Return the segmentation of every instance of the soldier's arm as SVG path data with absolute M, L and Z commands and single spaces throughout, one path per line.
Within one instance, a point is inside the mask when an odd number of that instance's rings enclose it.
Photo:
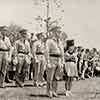
M 8 54 L 9 58 L 11 58 L 13 50 L 13 48 L 9 39 L 10 38 L 6 38 L 7 46 L 9 50 L 9 54 L 8 52 L 9 56 Z
M 14 48 L 13 53 L 14 51 L 14 56 L 15 58 L 18 54 L 18 45 L 17 40 L 14 44 Z
M 29 58 L 30 56 L 32 58 L 31 48 L 29 42 L 27 40 L 27 46 Z
M 64 47 L 63 45 L 61 51 L 62 49 L 62 58 L 61 56 L 62 64 L 64 64 L 65 63 L 64 58 Z
M 37 44 L 38 46 L 37 42 L 35 42 L 33 47 L 32 48 L 32 53 L 35 60 L 37 60 L 36 52 L 37 48 Z
M 46 49 L 45 56 L 47 64 L 49 64 L 50 63 L 49 58 L 49 41 L 46 41 Z

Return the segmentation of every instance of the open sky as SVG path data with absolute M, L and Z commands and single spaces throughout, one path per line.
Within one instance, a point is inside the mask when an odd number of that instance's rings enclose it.
M 64 26 L 63 30 L 68 34 L 69 38 L 71 38 L 75 39 L 77 45 L 81 45 L 85 47 L 93 47 L 100 48 L 100 0 L 62 0 L 63 2 L 63 7 L 65 12 L 64 13 L 62 16 L 64 16 L 63 23 L 64 21 Z M 45 18 L 45 4 L 41 6 L 36 6 L 36 3 L 35 6 L 32 0 L 0 0 L 0 25 L 8 25 L 11 23 L 15 23 L 21 26 L 23 26 L 31 31 L 35 31 L 39 30 L 39 28 L 34 19 L 35 19 L 37 15 L 40 15 Z M 61 16 L 61 13 L 58 12 L 58 15 L 57 14 L 55 11 L 58 11 L 52 8 L 54 7 L 51 7 L 51 12 L 53 17 L 55 16 Z M 39 0 L 35 0 L 37 1 Z

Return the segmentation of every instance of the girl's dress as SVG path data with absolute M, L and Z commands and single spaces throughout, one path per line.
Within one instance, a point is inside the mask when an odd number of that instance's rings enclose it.
M 71 54 L 67 52 L 66 51 L 64 56 L 65 60 L 65 66 L 64 71 L 65 69 L 65 75 L 66 73 L 68 77 L 77 77 L 78 75 L 77 67 L 76 60 L 74 53 L 72 54 Z

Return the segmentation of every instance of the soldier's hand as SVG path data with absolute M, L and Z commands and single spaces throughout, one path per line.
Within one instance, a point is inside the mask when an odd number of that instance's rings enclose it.
M 18 61 L 17 58 L 13 60 L 13 64 L 16 65 L 17 65 Z
M 38 63 L 39 63 L 39 60 L 35 59 L 35 62 Z
M 64 71 L 62 66 L 64 65 L 62 65 L 60 68 L 60 72 L 63 72 Z
M 8 63 L 12 62 L 11 61 L 11 57 L 7 58 Z
M 51 68 L 51 64 L 47 64 L 47 67 L 50 68 Z

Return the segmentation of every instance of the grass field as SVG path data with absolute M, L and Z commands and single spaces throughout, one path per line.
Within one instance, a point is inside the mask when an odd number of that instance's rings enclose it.
M 100 100 L 100 96 L 99 92 L 100 88 L 100 78 L 95 78 L 91 79 L 77 81 L 74 81 L 73 84 L 72 90 L 73 96 L 67 97 L 64 95 L 64 82 L 58 82 L 58 90 L 59 98 L 54 98 L 51 100 Z M 16 85 L 14 83 L 8 84 L 6 84 L 6 88 L 2 89 L 1 87 L 0 91 L 0 100 L 49 100 L 51 99 L 47 97 L 46 94 L 46 87 L 41 88 L 37 88 L 32 86 L 33 84 L 33 82 L 32 81 L 28 81 L 24 83 L 26 84 L 24 88 L 19 88 L 14 86 Z

